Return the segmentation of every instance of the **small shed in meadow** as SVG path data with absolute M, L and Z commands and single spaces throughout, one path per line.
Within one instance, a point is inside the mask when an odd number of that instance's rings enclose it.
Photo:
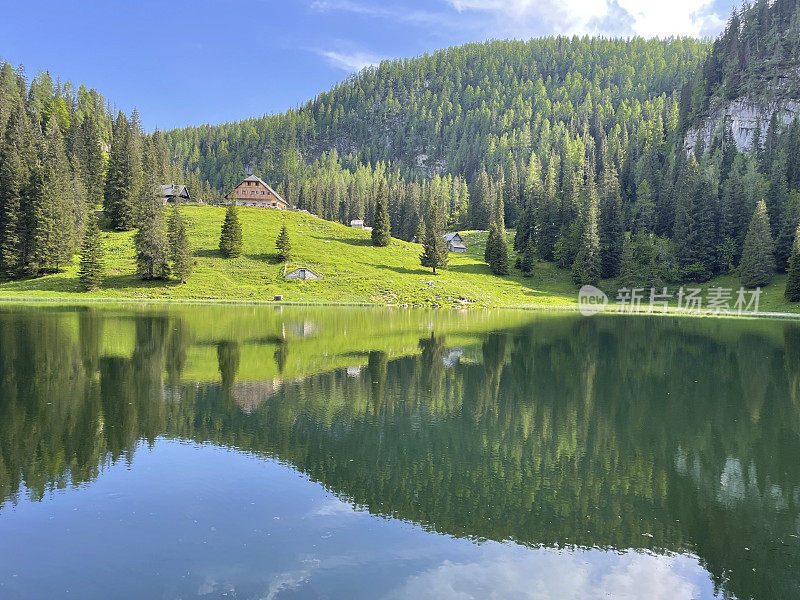
M 308 267 L 298 267 L 289 272 L 284 275 L 285 279 L 304 280 L 313 280 L 322 279 L 323 275 Z
M 448 250 L 455 253 L 466 253 L 466 247 L 463 240 L 458 232 L 451 233 L 445 234 L 444 238 L 446 242 Z

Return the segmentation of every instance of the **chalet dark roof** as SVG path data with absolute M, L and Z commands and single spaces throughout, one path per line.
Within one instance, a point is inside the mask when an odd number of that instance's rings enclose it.
M 256 182 L 260 183 L 264 186 L 279 200 L 288 206 L 288 202 L 287 202 L 270 186 L 260 178 L 255 175 L 250 175 L 243 180 L 242 183 L 247 182 Z
M 188 191 L 185 185 L 165 184 L 167 185 L 161 185 L 162 196 L 167 197 L 179 196 L 184 197 L 189 197 Z
M 444 239 L 445 237 L 445 241 L 449 242 L 453 240 L 453 239 L 457 237 L 460 242 L 461 238 L 461 235 L 457 232 L 452 232 L 454 233 L 449 233 L 445 234 Z

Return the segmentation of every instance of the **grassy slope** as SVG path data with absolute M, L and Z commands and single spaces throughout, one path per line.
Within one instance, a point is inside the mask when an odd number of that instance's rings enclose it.
M 420 245 L 395 240 L 386 248 L 372 248 L 369 233 L 299 213 L 242 208 L 240 214 L 244 235 L 244 255 L 234 260 L 222 259 L 217 247 L 224 209 L 212 207 L 185 207 L 190 226 L 190 239 L 196 260 L 193 274 L 185 286 L 174 282 L 142 282 L 136 278 L 132 232 L 105 232 L 108 275 L 102 289 L 91 293 L 80 292 L 77 279 L 77 260 L 64 272 L 39 278 L 0 284 L 0 299 L 37 298 L 44 299 L 68 298 L 218 300 L 262 301 L 281 293 L 288 302 L 364 303 L 457 306 L 569 306 L 577 304 L 577 293 L 568 273 L 548 263 L 538 263 L 533 278 L 524 278 L 517 272 L 502 278 L 492 275 L 482 259 L 486 233 L 478 232 L 465 234 L 469 250 L 466 255 L 451 254 L 449 269 L 434 275 L 419 265 Z M 310 265 L 325 275 L 324 280 L 309 282 L 283 280 L 284 265 L 275 256 L 274 243 L 284 219 L 289 229 L 294 255 L 293 265 Z M 783 276 L 763 291 L 761 311 L 800 312 L 800 308 L 783 301 Z M 738 289 L 738 281 L 731 276 L 712 283 Z M 604 288 L 615 290 L 617 286 L 610 282 Z

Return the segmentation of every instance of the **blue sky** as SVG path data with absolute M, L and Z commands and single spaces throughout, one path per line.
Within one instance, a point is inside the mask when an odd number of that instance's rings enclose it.
M 609 36 L 715 35 L 721 30 L 735 0 L 393 0 L 386 2 L 374 0 L 137 0 L 81 0 L 70 3 L 52 0 L 0 0 L 0 58 L 14 64 L 23 63 L 29 76 L 47 68 L 53 76 L 94 87 L 126 112 L 137 106 L 147 129 L 223 122 L 280 111 L 296 106 L 361 68 L 385 58 L 413 56 L 447 46 L 493 38 L 526 38 L 551 34 L 599 34 Z

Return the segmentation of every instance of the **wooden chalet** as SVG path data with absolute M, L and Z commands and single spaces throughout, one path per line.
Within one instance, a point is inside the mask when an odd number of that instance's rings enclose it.
M 258 177 L 254 175 L 250 175 L 232 190 L 227 196 L 229 203 L 235 202 L 239 206 L 259 207 L 266 208 L 284 210 L 289 208 L 288 203 L 276 192 L 271 187 Z

